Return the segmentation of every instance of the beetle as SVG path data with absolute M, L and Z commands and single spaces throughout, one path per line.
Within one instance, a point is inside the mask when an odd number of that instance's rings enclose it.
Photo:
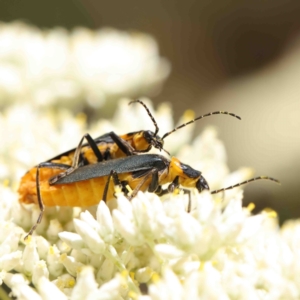
M 105 161 L 110 159 L 114 159 L 146 152 L 150 151 L 152 147 L 162 150 L 168 153 L 163 147 L 165 138 L 174 132 L 196 121 L 209 116 L 219 114 L 226 114 L 241 120 L 240 117 L 232 113 L 225 111 L 218 111 L 205 114 L 178 126 L 171 131 L 164 134 L 161 139 L 158 135 L 159 128 L 154 118 L 146 105 L 140 100 L 130 101 L 129 104 L 136 103 L 140 103 L 145 109 L 152 121 L 155 127 L 155 132 L 148 130 L 144 130 L 132 132 L 119 136 L 113 132 L 107 133 L 94 139 L 87 133 L 81 139 L 78 147 L 74 148 L 52 158 L 39 166 L 43 166 L 40 173 L 41 180 L 48 179 L 51 177 L 56 175 L 67 169 L 51 168 L 52 163 L 54 167 L 58 164 L 68 165 L 71 169 L 70 170 L 86 165 Z M 21 179 L 18 191 L 19 195 L 19 201 L 22 203 L 30 203 L 32 202 L 31 198 L 32 192 L 29 192 L 36 187 L 35 179 L 37 171 L 37 167 L 34 167 L 27 172 Z M 79 146 L 81 150 L 75 156 L 75 153 Z M 83 144 L 84 140 L 86 140 L 88 144 Z
M 170 159 L 158 154 L 145 154 L 143 155 L 135 155 L 88 165 L 77 168 L 70 171 L 69 166 L 59 164 L 50 166 L 51 169 L 58 168 L 65 171 L 53 177 L 49 180 L 44 180 L 39 177 L 39 168 L 37 168 L 36 187 L 36 193 L 32 199 L 34 203 L 39 203 L 40 213 L 37 221 L 30 231 L 27 236 L 31 234 L 42 220 L 44 206 L 89 206 L 98 204 L 101 199 L 105 201 L 114 198 L 114 187 L 109 183 L 113 179 L 114 186 L 117 186 L 125 194 L 128 199 L 132 199 L 136 195 L 138 191 L 147 191 L 162 195 L 173 192 L 181 186 L 185 188 L 196 188 L 200 194 L 204 190 L 209 190 L 209 186 L 202 173 L 183 163 L 174 157 Z M 273 178 L 265 176 L 259 176 L 223 189 L 216 190 L 211 192 L 213 194 L 233 188 L 247 183 L 253 181 L 263 179 L 271 180 L 279 183 L 279 181 Z M 168 184 L 168 188 L 162 189 L 163 184 Z M 190 193 L 188 189 L 183 189 L 185 193 Z M 188 210 L 190 212 L 190 204 Z

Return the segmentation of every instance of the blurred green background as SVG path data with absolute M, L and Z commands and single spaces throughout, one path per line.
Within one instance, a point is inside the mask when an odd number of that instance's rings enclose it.
M 214 124 L 220 128 L 220 135 L 228 151 L 229 166 L 233 170 L 242 166 L 252 166 L 258 175 L 269 175 L 281 180 L 281 187 L 264 182 L 258 182 L 246 188 L 246 202 L 255 200 L 256 210 L 266 207 L 271 207 L 280 213 L 281 221 L 287 218 L 299 217 L 300 179 L 300 89 L 299 85 L 300 69 L 300 45 L 299 41 L 300 23 L 300 2 L 296 0 L 285 1 L 279 0 L 254 1 L 228 0 L 210 1 L 206 0 L 166 1 L 153 0 L 149 1 L 102 1 L 96 0 L 78 1 L 43 1 L 37 0 L 18 1 L 13 0 L 0 2 L 0 21 L 7 22 L 15 20 L 21 20 L 42 28 L 51 28 L 60 26 L 70 29 L 81 25 L 93 29 L 108 26 L 124 30 L 136 30 L 151 34 L 157 40 L 161 55 L 169 59 L 172 65 L 172 72 L 161 92 L 151 99 L 156 103 L 166 101 L 171 102 L 177 119 L 185 109 L 191 108 L 195 110 L 197 115 L 217 110 L 229 110 L 243 117 L 242 122 L 237 123 L 220 116 L 201 121 L 197 125 L 198 131 L 207 124 Z

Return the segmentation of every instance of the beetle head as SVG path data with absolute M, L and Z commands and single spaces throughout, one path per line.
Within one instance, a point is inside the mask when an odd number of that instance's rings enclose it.
M 150 130 L 146 130 L 145 132 L 144 130 L 144 137 L 148 144 L 160 150 L 160 151 L 163 150 L 164 141 L 157 135 L 151 131 Z
M 196 187 L 198 190 L 200 194 L 203 190 L 207 189 L 205 190 L 209 190 L 209 186 L 207 182 L 203 176 L 201 175 L 199 179 L 196 183 Z

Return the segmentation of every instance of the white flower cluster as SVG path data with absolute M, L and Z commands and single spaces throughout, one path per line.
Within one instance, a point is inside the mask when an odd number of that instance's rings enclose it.
M 130 202 L 122 195 L 106 204 L 102 202 L 88 210 L 76 208 L 47 208 L 41 223 L 32 237 L 24 242 L 24 236 L 37 218 L 40 209 L 32 205 L 23 206 L 18 203 L 16 191 L 4 182 L 0 187 L 0 281 L 10 288 L 12 296 L 22 299 L 164 299 L 300 299 L 300 251 L 300 221 L 290 221 L 280 231 L 275 212 L 265 211 L 255 216 L 251 214 L 252 205 L 247 208 L 242 207 L 243 191 L 239 188 L 213 196 L 207 192 L 199 194 L 193 190 L 191 195 L 192 209 L 189 214 L 186 210 L 188 197 L 183 194 L 165 196 L 160 198 L 153 194 L 141 192 Z M 26 122 L 12 122 L 16 115 L 21 119 L 21 111 L 13 110 L 2 119 L 3 125 L 10 120 L 15 132 L 24 138 L 16 144 L 9 144 L 8 151 L 24 148 L 21 157 L 37 156 L 40 161 L 76 145 L 83 133 L 88 132 L 94 137 L 112 130 L 119 134 L 141 129 L 153 129 L 153 124 L 140 104 L 128 105 L 128 99 L 119 103 L 117 112 L 112 121 L 100 121 L 87 130 L 82 118 L 73 118 L 68 113 L 37 115 L 28 109 Z M 211 188 L 223 187 L 251 177 L 251 170 L 245 168 L 229 175 L 224 147 L 213 128 L 208 128 L 190 144 L 190 138 L 194 125 L 190 125 L 166 138 L 165 148 L 184 162 L 202 171 Z M 162 134 L 174 128 L 169 106 L 162 105 L 154 115 Z M 24 135 L 26 131 L 38 138 L 31 149 L 32 137 Z M 184 122 L 191 118 L 188 111 L 178 123 Z M 24 160 L 22 164 L 29 168 L 39 161 L 33 163 Z M 17 172 L 24 167 L 16 162 L 13 172 Z M 47 133 L 38 125 L 42 123 L 47 129 Z M 146 101 L 149 108 L 153 113 L 152 104 Z
M 84 101 L 95 107 L 100 107 L 106 102 L 106 106 L 113 103 L 122 95 L 132 96 L 145 95 L 157 91 L 170 72 L 170 65 L 166 59 L 160 57 L 157 44 L 151 36 L 145 34 L 124 32 L 108 28 L 96 31 L 80 28 L 69 32 L 62 28 L 43 30 L 18 22 L 8 24 L 0 23 L 0 106 L 16 102 L 20 103 L 29 102 L 37 107 L 57 104 L 74 109 L 82 107 Z
M 299 258 L 299 242 L 300 222 L 289 222 L 280 233 L 274 214 L 266 212 L 252 217 L 249 210 L 241 207 L 242 194 L 240 190 L 226 205 L 207 194 L 192 196 L 194 208 L 191 213 L 186 213 L 183 195 L 165 197 L 163 200 L 152 194 L 139 193 L 137 197 L 130 202 L 121 195 L 117 199 L 117 208 L 111 212 L 103 201 L 98 206 L 95 219 L 88 211 L 80 213 L 79 218 L 74 219 L 75 232 L 64 231 L 58 222 L 50 225 L 60 239 L 53 244 L 50 238 L 49 227 L 47 240 L 41 236 L 35 236 L 25 243 L 21 240 L 25 232 L 10 221 L 4 221 L 0 223 L 2 233 L 0 251 L 1 255 L 0 266 L 1 270 L 0 277 L 3 282 L 12 289 L 12 294 L 21 299 L 53 299 L 53 295 L 59 299 L 229 299 L 298 299 L 300 295 L 299 282 L 300 269 Z M 148 289 L 147 295 L 142 295 L 140 288 L 143 283 Z M 32 283 L 35 289 L 29 287 L 27 283 Z

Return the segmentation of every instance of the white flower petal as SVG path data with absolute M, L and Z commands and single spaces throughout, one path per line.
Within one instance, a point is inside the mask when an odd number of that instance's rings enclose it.
M 88 299 L 89 295 L 93 293 L 97 288 L 97 284 L 94 277 L 93 269 L 90 267 L 86 267 L 81 270 L 77 279 L 77 283 L 73 290 L 71 298 L 72 298 L 72 300 Z
M 82 269 L 84 265 L 81 263 L 76 261 L 74 257 L 70 256 L 65 255 L 67 254 L 62 254 L 60 258 L 60 260 L 63 265 L 72 276 L 77 276 L 77 272 L 78 274 Z
M 10 287 L 12 291 L 12 295 L 20 299 L 28 300 L 32 299 L 37 300 L 42 300 L 42 299 L 32 288 L 28 286 L 28 281 L 26 280 L 24 275 L 18 274 L 11 274 L 7 273 L 4 279 L 5 284 L 9 287 Z
M 136 273 L 135 272 L 135 277 L 137 281 L 141 283 L 145 283 L 149 281 L 151 278 L 154 272 L 150 267 L 146 267 L 138 269 Z
M 52 221 L 51 219 L 49 226 L 47 230 L 47 235 L 50 241 L 51 240 L 55 240 L 59 232 L 61 232 L 63 229 L 63 227 L 57 219 L 53 219 Z
M 181 257 L 184 255 L 184 252 L 178 249 L 175 246 L 171 245 L 163 244 L 159 244 L 155 246 L 155 250 L 162 258 L 167 259 L 171 259 Z
M 97 281 L 100 280 L 103 282 L 106 282 L 111 279 L 115 269 L 115 265 L 113 261 L 109 259 L 105 259 L 100 268 L 99 269 L 97 276 Z
M 54 277 L 56 277 L 62 274 L 64 265 L 61 263 L 60 256 L 60 252 L 56 246 L 54 245 L 49 248 L 48 254 L 46 260 L 48 267 L 49 273 Z
M 85 211 L 80 214 L 80 219 L 86 223 L 96 231 L 99 231 L 99 227 L 100 227 L 98 223 L 95 219 L 91 214 L 89 211 Z
M 37 250 L 40 258 L 42 259 L 46 259 L 50 246 L 50 244 L 44 237 L 40 236 L 35 236 L 34 238 L 37 246 Z
M 39 260 L 39 256 L 36 247 L 35 242 L 36 241 L 32 240 L 28 242 L 23 252 L 22 263 L 23 261 L 23 272 L 28 276 L 32 275 L 33 269 L 35 265 Z
M 133 220 L 133 209 L 131 204 L 128 200 L 124 195 L 120 195 L 119 197 L 118 195 L 117 201 L 118 207 L 118 211 L 119 211 L 126 216 L 129 220 Z
M 21 264 L 22 252 L 20 251 L 16 251 L 11 253 L 3 255 L 0 258 L 0 269 L 3 270 L 9 271 L 13 269 L 17 266 Z
M 81 236 L 78 234 L 70 232 L 61 232 L 58 234 L 61 240 L 68 244 L 73 248 L 76 249 L 80 249 L 84 246 L 84 242 Z
M 115 235 L 112 217 L 109 209 L 106 204 L 102 201 L 101 201 L 98 206 L 97 213 L 97 221 L 99 222 L 100 226 L 98 230 L 99 234 L 103 238 L 105 242 L 114 242 L 114 233 Z
M 26 284 L 19 284 L 21 285 L 16 285 L 12 287 L 12 293 L 17 299 L 26 300 L 42 300 L 42 298 L 39 294 Z
M 70 293 L 76 282 L 75 281 L 74 277 L 69 274 L 63 274 L 53 281 L 51 282 L 54 284 L 61 290 L 65 292 L 66 295 L 66 291 L 67 289 L 69 293 Z M 68 297 L 70 295 L 68 294 L 67 294 Z
M 33 269 L 32 276 L 32 281 L 35 286 L 37 286 L 40 279 L 43 278 L 49 278 L 49 272 L 47 267 L 45 261 L 41 260 L 37 263 L 36 263 Z
M 90 249 L 92 251 L 99 254 L 103 252 L 105 248 L 105 244 L 104 242 L 93 228 L 92 228 L 86 223 L 80 220 L 76 219 L 74 219 L 74 223 L 76 230 Z
M 169 299 L 179 300 L 184 299 L 184 291 L 177 276 L 169 269 L 165 269 L 163 278 L 162 280 L 158 280 L 155 284 L 150 285 L 149 290 L 149 295 L 150 295 L 152 299 L 158 300 Z
M 67 300 L 68 298 L 56 285 L 51 282 L 46 278 L 45 277 L 41 277 L 39 280 L 38 285 L 38 290 L 43 300 L 49 300 L 53 299 L 58 300 Z
M 104 284 L 96 291 L 92 294 L 90 295 L 89 300 L 97 299 L 106 300 L 117 300 L 122 299 L 121 293 L 122 289 L 123 286 L 124 288 L 124 280 L 120 275 L 115 278 Z
M 143 240 L 141 235 L 138 231 L 135 225 L 122 213 L 118 210 L 114 210 L 113 213 L 113 218 L 116 230 L 118 231 L 120 235 L 124 237 L 130 244 L 135 245 L 140 245 L 142 241 Z

